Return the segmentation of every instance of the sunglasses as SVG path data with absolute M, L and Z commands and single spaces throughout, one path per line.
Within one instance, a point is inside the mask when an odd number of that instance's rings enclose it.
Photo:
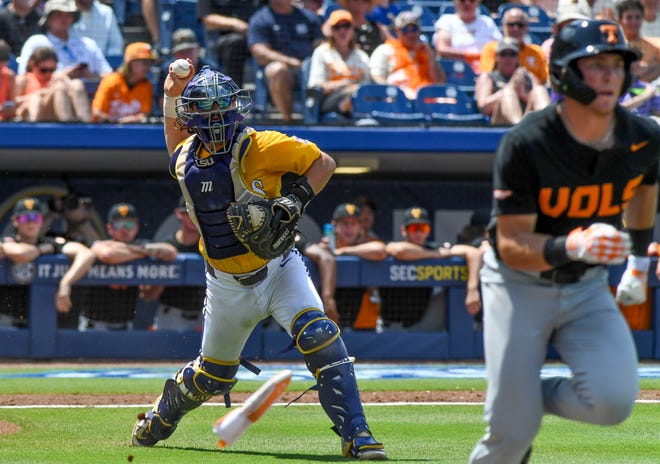
M 421 223 L 417 224 L 411 224 L 407 226 L 406 225 L 406 229 L 407 233 L 418 233 L 420 232 L 425 234 L 429 234 L 431 230 L 431 226 L 428 224 L 424 223 Z
M 478 0 L 459 0 L 459 3 L 474 3 Z
M 44 68 L 38 67 L 40 68 L 37 68 L 40 73 L 47 74 L 51 74 L 55 72 L 56 70 L 56 68 Z
M 125 229 L 129 231 L 133 230 L 137 225 L 135 221 L 127 220 L 120 220 L 112 222 L 112 227 L 114 230 L 118 230 Z
M 233 96 L 227 96 L 225 97 L 219 97 L 214 99 L 210 99 L 200 100 L 195 102 L 199 110 L 203 112 L 208 112 L 212 110 L 214 104 L 217 104 L 220 110 L 230 108 L 232 104 L 233 100 Z
M 37 223 L 39 224 L 43 222 L 43 215 L 39 213 L 31 212 L 27 212 L 29 213 L 24 213 L 19 215 L 18 217 L 18 221 L 20 224 Z
M 518 53 L 511 51 L 506 51 L 499 53 L 499 56 L 504 57 L 517 57 L 518 55 Z
M 404 27 L 401 30 L 403 34 L 416 33 L 418 33 L 420 30 L 419 26 L 415 25 L 408 25 Z
M 342 29 L 350 29 L 352 26 L 352 24 L 348 22 L 341 22 L 337 24 L 333 26 L 332 25 L 332 30 L 335 31 Z
M 523 22 L 509 22 L 504 24 L 507 26 L 512 27 L 514 27 L 523 28 L 527 26 L 527 23 Z

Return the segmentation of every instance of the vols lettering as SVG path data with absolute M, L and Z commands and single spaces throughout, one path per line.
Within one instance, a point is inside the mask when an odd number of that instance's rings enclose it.
M 641 175 L 628 181 L 622 193 L 620 201 L 614 198 L 614 188 L 612 183 L 608 183 L 580 186 L 573 188 L 565 186 L 554 189 L 549 187 L 541 188 L 538 200 L 540 210 L 544 215 L 555 218 L 564 215 L 571 218 L 606 217 L 619 215 L 634 194 L 635 190 L 642 180 Z

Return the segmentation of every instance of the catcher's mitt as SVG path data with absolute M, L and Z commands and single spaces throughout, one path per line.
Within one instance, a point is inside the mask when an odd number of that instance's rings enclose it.
M 248 249 L 261 258 L 270 260 L 280 256 L 293 246 L 295 238 L 295 230 L 297 223 L 301 216 L 301 206 L 294 196 L 280 197 L 267 200 L 261 200 L 248 203 L 232 203 L 227 210 L 228 221 L 235 235 Z

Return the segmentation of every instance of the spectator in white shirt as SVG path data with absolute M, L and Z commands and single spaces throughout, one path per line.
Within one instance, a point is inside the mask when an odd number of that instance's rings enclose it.
M 124 52 L 124 39 L 118 25 L 117 19 L 111 7 L 96 0 L 74 0 L 80 13 L 80 20 L 74 24 L 73 29 L 81 35 L 87 37 L 92 38 L 97 44 L 105 56 L 121 56 Z
M 39 23 L 46 26 L 46 33 L 33 35 L 24 43 L 19 60 L 18 74 L 24 74 L 30 57 L 36 48 L 45 46 L 54 48 L 58 57 L 58 66 L 57 70 L 66 73 L 69 78 L 76 78 L 97 79 L 111 73 L 112 69 L 99 47 L 94 40 L 87 37 L 82 37 L 71 33 L 72 26 L 80 16 L 74 0 L 49 0 L 46 4 L 44 14 Z

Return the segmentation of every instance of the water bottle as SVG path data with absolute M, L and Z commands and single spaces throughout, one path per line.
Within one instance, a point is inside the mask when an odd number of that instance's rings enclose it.
M 330 223 L 326 223 L 323 227 L 323 237 L 327 238 L 328 245 L 331 251 L 334 252 L 336 243 L 335 241 L 335 237 L 334 226 Z

